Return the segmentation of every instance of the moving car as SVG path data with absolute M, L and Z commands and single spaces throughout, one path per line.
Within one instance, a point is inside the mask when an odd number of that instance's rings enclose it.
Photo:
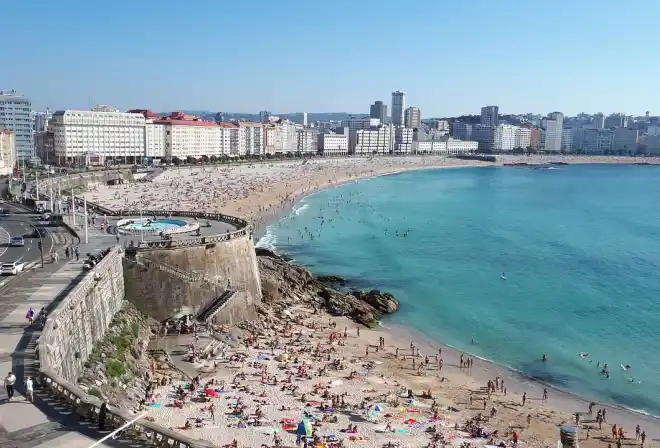
M 25 242 L 24 237 L 20 236 L 14 236 L 16 237 L 12 237 L 10 241 L 10 246 L 15 247 L 21 247 L 25 246 Z
M 0 266 L 0 274 L 5 275 L 16 275 L 23 271 L 25 263 L 16 261 L 9 263 L 3 263 Z

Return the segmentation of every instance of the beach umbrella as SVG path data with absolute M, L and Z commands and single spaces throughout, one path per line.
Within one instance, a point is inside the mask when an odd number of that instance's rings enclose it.
M 301 420 L 298 424 L 297 429 L 297 434 L 303 436 L 311 436 L 312 434 L 312 426 L 310 422 L 305 420 Z
M 381 405 L 379 404 L 374 404 L 369 407 L 369 411 L 374 412 L 379 412 L 383 411 L 383 409 Z

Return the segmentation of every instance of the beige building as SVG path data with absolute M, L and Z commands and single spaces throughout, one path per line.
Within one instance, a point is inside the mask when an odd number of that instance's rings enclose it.
M 8 130 L 0 130 L 0 175 L 11 175 L 16 161 L 16 153 L 15 134 Z

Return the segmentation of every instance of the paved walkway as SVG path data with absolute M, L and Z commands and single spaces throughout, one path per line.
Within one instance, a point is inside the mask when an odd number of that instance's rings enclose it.
M 27 310 L 31 307 L 38 312 L 43 307 L 50 311 L 71 291 L 84 275 L 82 268 L 85 253 L 94 249 L 108 246 L 112 239 L 98 238 L 80 247 L 81 260 L 61 260 L 57 263 L 47 263 L 43 269 L 39 267 L 12 280 L 3 287 L 0 296 L 0 369 L 0 378 L 4 379 L 8 371 L 12 371 L 17 377 L 15 399 L 9 403 L 3 386 L 0 392 L 0 448 L 51 447 L 65 446 L 69 448 L 88 447 L 103 436 L 91 426 L 84 426 L 72 412 L 37 391 L 34 404 L 27 402 L 24 397 L 24 381 L 27 376 L 36 377 L 38 370 L 38 354 L 35 349 L 41 330 L 28 328 L 25 317 Z M 69 235 L 66 245 L 75 243 Z M 118 446 L 113 440 L 113 444 L 101 446 Z M 129 446 L 125 440 L 120 446 Z

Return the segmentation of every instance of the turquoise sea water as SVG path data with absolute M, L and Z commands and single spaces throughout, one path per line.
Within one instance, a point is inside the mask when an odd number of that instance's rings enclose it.
M 525 168 L 469 168 L 420 171 L 371 179 L 320 192 L 304 199 L 291 214 L 271 226 L 259 244 L 273 245 L 316 273 L 343 275 L 356 287 L 374 287 L 393 292 L 402 302 L 401 310 L 387 319 L 412 326 L 429 336 L 576 393 L 660 416 L 660 167 L 645 166 L 582 166 L 544 171 Z M 599 374 L 597 362 L 609 364 L 610 380 Z M 625 373 L 620 364 L 630 364 L 633 369 Z M 543 352 L 551 358 L 547 363 L 540 360 Z M 577 356 L 581 351 L 590 354 L 585 360 Z M 508 280 L 500 278 L 504 270 Z

